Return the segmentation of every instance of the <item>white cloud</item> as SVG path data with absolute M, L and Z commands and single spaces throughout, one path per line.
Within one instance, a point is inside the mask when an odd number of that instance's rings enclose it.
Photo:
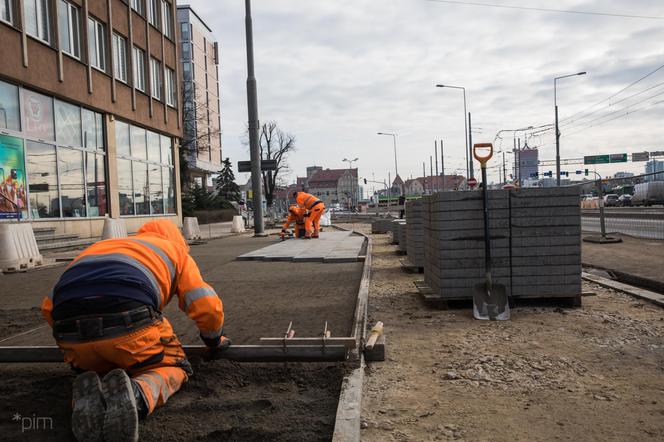
M 259 98 L 259 116 L 262 121 L 277 120 L 282 128 L 297 136 L 298 151 L 290 159 L 291 168 L 302 176 L 307 165 L 316 164 L 332 168 L 346 166 L 340 159 L 350 155 L 359 157 L 360 176 L 382 179 L 394 169 L 391 139 L 375 135 L 379 131 L 398 132 L 399 170 L 402 176 L 421 175 L 423 161 L 428 169 L 435 139 L 445 138 L 447 164 L 465 170 L 463 103 L 460 91 L 435 89 L 436 82 L 466 86 L 474 125 L 483 129 L 474 139 L 491 141 L 498 130 L 553 123 L 553 77 L 586 69 L 588 76 L 566 79 L 559 83 L 560 118 L 565 118 L 605 98 L 664 62 L 661 45 L 664 35 L 660 21 L 546 13 L 451 5 L 420 0 L 340 0 L 323 2 L 307 0 L 253 0 L 255 51 Z M 246 66 L 243 2 L 235 0 L 204 1 L 192 0 L 191 4 L 213 30 L 221 45 L 221 84 L 224 155 L 236 161 L 248 158 L 247 148 L 240 143 L 247 120 L 245 84 Z M 663 146 L 661 121 L 664 108 L 663 104 L 562 139 L 562 157 L 578 157 L 588 154 L 631 152 Z M 659 0 L 568 0 L 556 2 L 559 8 L 662 16 Z M 542 144 L 541 158 L 554 159 L 553 132 L 529 141 Z M 503 3 L 550 7 L 550 2 L 511 0 Z M 600 170 L 607 172 L 623 169 L 641 172 L 643 163 L 619 168 L 609 167 Z M 664 69 L 642 84 L 651 85 L 664 81 Z M 574 129 L 562 127 L 563 133 L 572 133 Z

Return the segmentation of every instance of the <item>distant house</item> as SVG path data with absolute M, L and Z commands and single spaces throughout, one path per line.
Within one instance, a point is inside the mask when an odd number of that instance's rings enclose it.
M 312 174 L 307 181 L 309 193 L 317 197 L 325 203 L 328 207 L 334 204 L 340 204 L 345 207 L 349 205 L 356 206 L 359 197 L 358 176 L 358 169 L 321 169 Z
M 408 180 L 404 184 L 404 191 L 407 196 L 419 196 L 441 191 L 463 190 L 467 189 L 465 177 L 458 175 L 445 175 L 445 177 L 439 176 L 434 176 L 420 177 Z

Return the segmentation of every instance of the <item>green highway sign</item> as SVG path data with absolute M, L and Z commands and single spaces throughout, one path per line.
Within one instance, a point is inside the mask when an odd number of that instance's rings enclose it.
M 584 156 L 584 165 L 593 164 L 598 164 L 619 163 L 628 162 L 628 156 L 625 152 L 625 154 L 613 154 L 590 156 Z

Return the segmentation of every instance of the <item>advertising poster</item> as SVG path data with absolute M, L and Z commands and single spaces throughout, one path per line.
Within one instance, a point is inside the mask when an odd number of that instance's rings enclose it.
M 25 131 L 30 135 L 37 138 L 47 140 L 51 140 L 55 139 L 54 128 L 53 105 L 53 100 L 49 97 L 26 89 L 22 89 L 23 101 L 23 110 L 25 118 Z
M 23 140 L 15 137 L 0 135 L 0 219 L 27 217 L 26 183 L 24 167 L 24 147 Z

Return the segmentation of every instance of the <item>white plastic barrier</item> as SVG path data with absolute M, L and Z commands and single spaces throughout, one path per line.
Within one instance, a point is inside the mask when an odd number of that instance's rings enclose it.
M 243 217 L 239 215 L 237 215 L 233 217 L 233 219 L 231 229 L 231 233 L 243 233 L 245 232 L 244 221 Z
M 7 272 L 19 271 L 34 267 L 42 264 L 43 260 L 38 248 L 31 223 L 23 223 L 19 224 L 11 223 L 2 223 L 0 226 L 0 249 L 2 252 L 0 255 L 0 271 Z
M 124 238 L 128 236 L 126 225 L 124 219 L 120 219 L 106 218 L 104 222 L 102 237 L 102 240 L 118 238 Z
M 198 223 L 198 219 L 195 217 L 184 217 L 183 222 L 183 226 L 184 236 L 186 240 L 198 240 L 202 239 L 201 231 Z
M 320 221 L 320 225 L 326 227 L 332 226 L 331 225 L 331 216 L 329 211 L 327 211 L 321 216 Z

